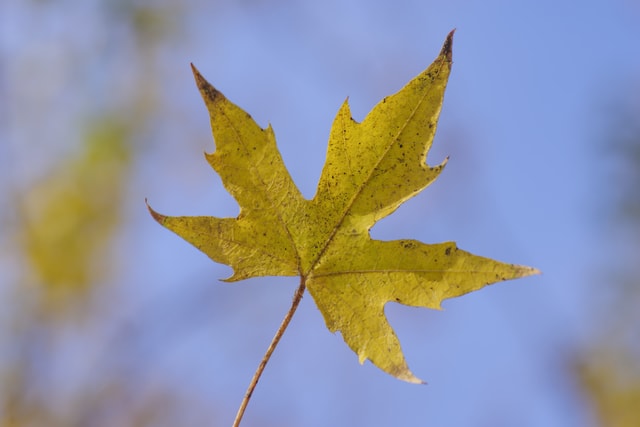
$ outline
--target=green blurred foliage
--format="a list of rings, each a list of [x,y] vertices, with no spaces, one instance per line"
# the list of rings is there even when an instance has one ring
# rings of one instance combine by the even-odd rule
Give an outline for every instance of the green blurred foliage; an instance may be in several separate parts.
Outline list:
[[[638,357],[632,355],[628,347],[618,347],[616,342],[609,342],[602,340],[588,353],[581,356],[582,362],[577,365],[577,372],[583,387],[592,403],[595,413],[600,425],[607,427],[636,427],[640,425],[640,363]],[[637,328],[637,324],[630,326]]]
[[[21,195],[21,201],[17,238],[28,264],[29,280],[39,284],[44,289],[43,302],[55,305],[80,297],[94,284],[106,278],[108,266],[103,260],[107,258],[106,249],[121,219],[120,210],[124,196],[131,158],[130,129],[115,118],[106,117],[90,126],[83,140],[82,146],[58,164],[42,179]]]
[[[152,129],[150,123],[163,120],[159,85],[151,72],[168,43],[178,43],[184,20],[181,10],[187,5],[174,1],[96,0],[86,10],[93,14],[93,27],[65,21],[62,37],[48,39],[47,28],[58,28],[71,2],[34,1],[1,6],[2,11],[20,7],[19,17],[39,24],[14,37],[23,39],[27,49],[15,58],[0,58],[0,64],[11,64],[18,71],[0,74],[3,79],[13,74],[17,80],[0,81],[0,91],[9,98],[27,93],[29,99],[17,99],[9,121],[0,120],[0,139],[18,137],[2,147],[4,168],[0,168],[3,196],[9,203],[0,216],[1,255],[9,260],[12,283],[0,284],[4,296],[0,326],[0,427],[141,426],[182,425],[188,417],[181,408],[181,396],[160,381],[152,386],[144,383],[144,373],[152,362],[134,351],[128,318],[109,326],[110,334],[104,332],[110,305],[118,302],[105,297],[105,289],[117,287],[118,265],[113,259],[113,245],[127,219],[126,205],[136,164]],[[19,88],[32,80],[21,78],[45,73],[51,67],[56,81],[66,85],[46,93],[62,94],[48,99],[40,81],[22,91]],[[32,139],[61,124],[61,115],[76,128],[64,131],[72,138],[67,142],[53,137],[45,141]],[[134,76],[126,90],[103,88],[112,86],[119,75]],[[57,61],[67,61],[62,65],[40,51],[42,39],[46,39]],[[95,83],[95,67],[116,73],[100,77],[114,80]],[[64,102],[81,99],[81,109],[74,109]],[[100,49],[78,48],[77,40]],[[21,165],[32,166],[33,170],[23,171]],[[64,355],[78,357],[76,363]]]

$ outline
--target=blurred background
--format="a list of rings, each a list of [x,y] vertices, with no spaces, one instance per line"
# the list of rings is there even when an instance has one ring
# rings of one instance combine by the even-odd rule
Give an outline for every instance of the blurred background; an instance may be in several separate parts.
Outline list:
[[[311,298],[307,294],[256,389],[244,419],[243,426],[640,426],[640,2],[633,0],[428,1],[92,0],[5,0],[0,3],[0,426],[230,426],[250,378],[290,304],[297,278],[260,278],[232,284],[218,282],[231,273],[155,223],[147,213],[144,198],[164,214],[235,216],[239,209],[201,155],[214,150],[206,111],[188,66],[192,61],[209,81],[263,125],[272,124],[285,162],[305,196],[312,197],[323,164],[330,125],[346,96],[358,121],[383,97],[396,91],[434,60],[448,31],[456,27],[453,71],[429,164],[451,156],[446,170],[433,185],[375,226],[371,234],[378,239],[416,238],[425,242],[456,241],[461,248],[480,255],[540,268],[544,275],[499,284],[445,303],[443,312],[388,304],[386,313],[399,336],[410,368],[429,385],[413,386],[386,375],[367,362],[362,367],[340,336],[329,333]]]

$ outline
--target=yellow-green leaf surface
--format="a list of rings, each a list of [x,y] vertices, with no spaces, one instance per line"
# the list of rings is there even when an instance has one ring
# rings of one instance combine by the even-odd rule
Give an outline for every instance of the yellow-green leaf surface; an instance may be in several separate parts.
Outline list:
[[[300,276],[332,332],[339,331],[348,345],[358,356],[361,363],[368,359],[381,369],[402,380],[419,383],[406,364],[398,339],[385,317],[384,306],[389,301],[407,305],[439,309],[442,300],[462,295],[492,283],[538,273],[534,268],[502,263],[457,249],[455,243],[426,244],[413,240],[379,241],[369,238],[370,228],[436,179],[447,161],[433,167],[426,165],[426,157],[432,143],[451,67],[452,36],[451,32],[435,62],[394,95],[385,98],[359,123],[352,118],[347,101],[339,110],[330,134],[327,156],[315,197],[311,200],[305,199],[292,180],[279,153],[271,127],[261,129],[248,114],[229,101],[194,69],[195,79],[209,111],[216,150],[205,158],[220,176],[225,187],[239,203],[241,210],[237,218],[195,217],[170,217],[151,211],[156,220],[194,245],[215,261],[231,266],[234,271],[228,282],[259,276]]]

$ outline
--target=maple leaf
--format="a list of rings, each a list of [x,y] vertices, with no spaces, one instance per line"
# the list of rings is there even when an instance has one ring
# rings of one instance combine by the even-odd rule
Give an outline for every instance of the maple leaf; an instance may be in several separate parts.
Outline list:
[[[326,160],[314,199],[304,198],[292,180],[279,153],[271,126],[263,129],[244,111],[232,103],[205,80],[193,66],[195,80],[209,111],[216,150],[205,157],[240,206],[238,218],[194,217],[169,217],[149,209],[156,220],[198,248],[215,261],[231,266],[235,273],[226,281],[235,281],[258,276],[300,276],[302,293],[306,286],[323,316],[330,331],[338,331],[362,363],[367,359],[384,371],[402,380],[420,383],[407,366],[397,337],[383,313],[386,302],[438,309],[444,299],[460,296],[495,282],[536,274],[537,269],[498,262],[460,250],[453,242],[427,244],[414,240],[377,241],[370,238],[369,228],[433,182],[445,166],[446,160],[433,168],[425,163],[432,143],[452,63],[452,31],[447,38],[437,60],[396,94],[385,98],[359,123],[352,118],[347,100],[340,109],[331,129]]]

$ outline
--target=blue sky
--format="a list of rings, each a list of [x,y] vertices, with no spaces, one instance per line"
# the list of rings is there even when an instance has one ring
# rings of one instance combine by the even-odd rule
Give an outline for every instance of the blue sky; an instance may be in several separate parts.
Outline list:
[[[158,150],[139,166],[138,183],[132,188],[131,227],[137,238],[123,242],[123,258],[136,257],[125,276],[133,285],[131,308],[150,300],[168,301],[167,314],[182,313],[169,304],[175,298],[208,298],[210,312],[179,348],[169,349],[157,368],[198,399],[221,408],[216,421],[229,426],[249,380],[288,306],[297,282],[295,278],[254,279],[231,285],[216,281],[229,275],[229,268],[211,263],[206,257],[148,219],[141,202],[147,196],[156,210],[169,214],[235,216],[237,208],[201,155],[213,150],[206,112],[188,69],[191,61],[212,84],[264,126],[272,124],[285,162],[304,195],[312,197],[323,164],[329,130],[336,111],[348,95],[354,117],[360,121],[381,98],[396,91],[433,61],[450,29],[456,28],[453,68],[436,139],[428,161],[433,165],[450,155],[449,164],[436,182],[373,229],[372,236],[382,239],[412,237],[427,242],[455,240],[461,248],[478,254],[542,269],[540,276],[499,284],[443,304],[443,312],[389,305],[386,312],[399,336],[411,370],[430,384],[418,387],[395,380],[366,363],[363,368],[338,334],[329,333],[311,298],[307,295],[259,384],[248,409],[244,425],[349,426],[552,426],[589,425],[591,419],[566,372],[567,358],[588,339],[597,321],[598,275],[612,252],[596,216],[609,191],[598,148],[609,101],[638,88],[640,68],[640,4],[632,1],[521,1],[374,2],[333,0],[320,2],[255,1],[196,4],[187,13],[186,43],[163,58],[157,75],[166,82],[166,95],[194,128],[187,138],[170,129],[152,146]],[[29,46],[30,35],[10,34],[9,50]],[[88,8],[71,14],[77,21],[96,12]]]

